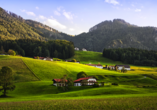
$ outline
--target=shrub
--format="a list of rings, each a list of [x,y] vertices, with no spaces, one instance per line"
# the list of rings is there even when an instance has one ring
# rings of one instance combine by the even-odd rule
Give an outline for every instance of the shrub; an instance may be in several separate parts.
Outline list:
[[[99,84],[98,83],[94,83],[93,87],[99,87]]]
[[[73,59],[70,61],[75,62],[76,62],[76,59]]]
[[[113,85],[118,86],[118,83],[114,83],[110,84]]]

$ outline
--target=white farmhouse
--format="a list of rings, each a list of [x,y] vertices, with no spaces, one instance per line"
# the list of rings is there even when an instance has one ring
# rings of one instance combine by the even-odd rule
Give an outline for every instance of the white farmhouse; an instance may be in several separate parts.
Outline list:
[[[80,48],[76,47],[73,49],[78,51],[79,49]]]
[[[126,70],[130,70],[130,66],[128,65],[116,65],[118,70],[122,70],[123,66]]]
[[[87,64],[85,65],[96,67],[102,69],[103,69],[103,66],[100,64]]]
[[[84,48],[82,48],[82,51],[88,51]]]
[[[86,85],[94,85],[95,82],[96,84],[96,78],[91,77],[88,77],[84,78],[80,78],[74,81],[74,86],[82,86],[83,81],[86,81],[87,82]]]

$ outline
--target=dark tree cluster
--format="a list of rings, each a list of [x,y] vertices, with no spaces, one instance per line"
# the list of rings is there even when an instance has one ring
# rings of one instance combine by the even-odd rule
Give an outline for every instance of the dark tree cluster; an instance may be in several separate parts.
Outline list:
[[[122,61],[124,63],[132,64],[136,65],[145,66],[157,66],[157,51],[152,50],[148,51],[150,50],[146,50],[131,48],[122,48],[124,49],[119,48],[117,49],[104,49],[103,52],[103,56],[107,58],[111,59],[115,61]]]
[[[41,41],[33,39],[20,39],[18,40],[1,40],[0,42],[0,46],[4,48],[2,49],[1,47],[1,51],[4,50],[2,51],[8,52],[9,49],[11,49],[17,52],[15,53],[20,55],[24,56],[31,57],[37,56],[44,57],[52,57],[64,59],[72,57],[74,54],[74,46],[72,42],[64,40],[52,40],[45,42],[47,41]]]

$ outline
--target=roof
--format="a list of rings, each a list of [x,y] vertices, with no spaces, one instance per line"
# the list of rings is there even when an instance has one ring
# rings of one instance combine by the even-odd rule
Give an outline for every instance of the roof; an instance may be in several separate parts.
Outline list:
[[[86,80],[90,78],[94,78],[92,77],[87,77],[83,78],[80,78],[74,81],[75,82],[79,82],[83,80]]]
[[[103,66],[100,64],[87,64],[85,65],[94,66]]]
[[[44,59],[44,57],[39,57],[39,59]],[[36,55],[35,57],[34,55],[34,59],[37,59]]]
[[[126,68],[130,68],[130,66],[128,65],[116,65],[117,67],[120,66],[124,66]]]
[[[53,81],[57,82],[61,82],[62,79],[53,79]],[[67,83],[67,80],[66,81]]]

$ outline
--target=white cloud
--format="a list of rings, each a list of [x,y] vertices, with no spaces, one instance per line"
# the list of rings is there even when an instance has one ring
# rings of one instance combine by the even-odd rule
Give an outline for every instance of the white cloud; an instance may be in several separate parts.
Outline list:
[[[66,12],[64,9],[63,14],[68,20],[73,20],[74,15],[69,12]]]
[[[54,14],[58,16],[62,15],[57,11],[54,11]]]
[[[25,12],[27,10],[21,10],[21,12]]]
[[[33,12],[29,12],[25,10],[21,10],[21,12],[25,12],[27,15],[32,16],[36,16]]]
[[[39,8],[40,7],[36,7],[37,11]]]
[[[70,28],[69,29],[70,31],[74,31],[76,29]]]
[[[27,15],[32,16],[37,16],[32,12],[26,12]]]
[[[135,9],[135,12],[141,12],[141,9]]]
[[[105,2],[115,5],[118,5],[120,3],[118,1],[114,0],[105,0]]]
[[[61,6],[57,8],[58,11],[62,11],[60,10],[64,7]]]
[[[45,20],[43,19],[45,19],[47,18],[43,16],[41,15],[40,14],[39,19]]]
[[[44,25],[45,23],[47,25],[55,28],[66,29],[67,27],[63,25],[53,18],[51,16],[51,19],[46,19],[46,21],[44,21]]]

